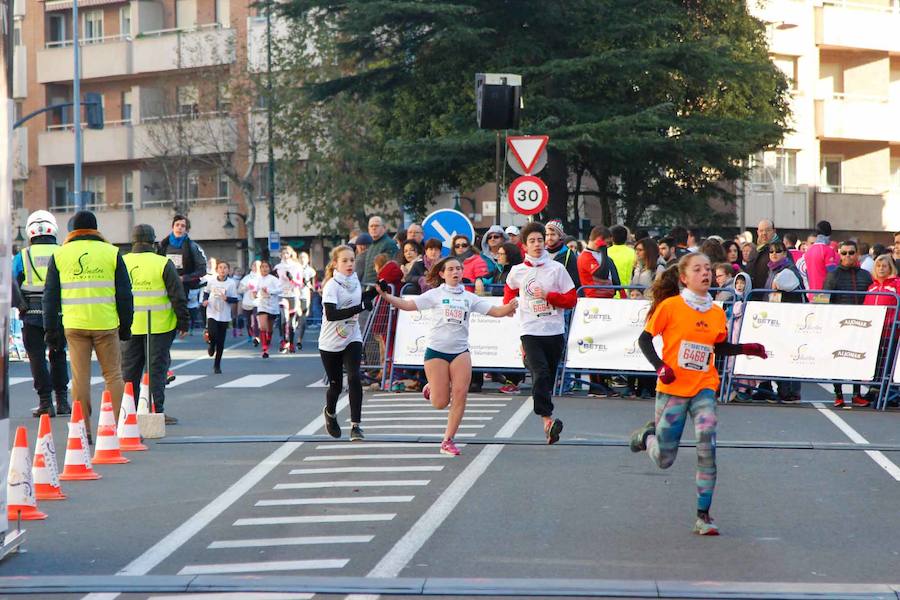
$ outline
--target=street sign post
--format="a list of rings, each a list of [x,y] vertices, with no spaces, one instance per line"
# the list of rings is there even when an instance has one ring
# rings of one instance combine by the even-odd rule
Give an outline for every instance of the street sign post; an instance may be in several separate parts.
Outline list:
[[[524,175],[514,180],[510,185],[508,191],[508,197],[510,204],[515,211],[521,214],[530,216],[540,212],[546,207],[549,197],[549,191],[545,183],[540,179],[534,176],[528,175]]]
[[[470,220],[461,212],[451,209],[439,209],[428,215],[422,222],[425,240],[432,239],[439,239],[442,243],[442,256],[448,256],[452,248],[452,238],[456,235],[464,235],[469,239],[470,243],[474,243],[475,230]]]
[[[281,249],[280,236],[279,232],[270,231],[268,235],[268,247],[270,254],[274,252],[280,252]]]
[[[517,173],[524,175],[532,175],[540,171],[547,163],[546,147],[549,140],[549,136],[539,135],[537,136],[511,136],[507,138],[507,144],[514,160],[508,160]]]

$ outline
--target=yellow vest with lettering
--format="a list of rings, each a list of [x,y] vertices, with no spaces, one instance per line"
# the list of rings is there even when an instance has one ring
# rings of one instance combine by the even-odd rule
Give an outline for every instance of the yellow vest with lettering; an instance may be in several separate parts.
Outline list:
[[[163,272],[170,259],[151,252],[133,252],[123,257],[131,280],[135,315],[131,329],[133,335],[146,335],[148,327],[148,313],[150,320],[150,334],[166,333],[176,328],[177,320],[168,295],[163,277]]]
[[[51,258],[60,247],[58,244],[36,244],[29,247],[23,248],[20,252],[22,259],[24,274],[24,280],[21,288],[23,292],[27,292],[42,293],[44,288],[47,270]]]
[[[63,326],[68,329],[109,330],[118,328],[120,324],[116,308],[115,287],[115,273],[119,249],[111,244],[97,240],[75,240],[64,244],[55,252],[54,257],[60,279]]]

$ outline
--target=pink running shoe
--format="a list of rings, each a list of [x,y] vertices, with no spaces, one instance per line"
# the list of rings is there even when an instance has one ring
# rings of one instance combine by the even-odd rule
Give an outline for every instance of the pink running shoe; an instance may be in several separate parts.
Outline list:
[[[426,383],[422,390],[423,396],[426,400],[430,400],[430,384]]]
[[[447,439],[442,442],[440,449],[441,454],[452,456],[459,456],[460,452],[452,439]]]

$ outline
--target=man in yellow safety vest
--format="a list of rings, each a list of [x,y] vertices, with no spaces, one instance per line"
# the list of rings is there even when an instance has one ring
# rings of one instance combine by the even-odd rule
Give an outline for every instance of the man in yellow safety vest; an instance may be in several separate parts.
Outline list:
[[[122,359],[123,380],[132,382],[135,390],[139,389],[140,376],[149,361],[150,389],[153,411],[164,414],[166,375],[169,351],[177,330],[182,338],[188,332],[190,318],[183,286],[175,265],[167,257],[156,254],[154,229],[149,225],[136,225],[132,232],[132,251],[123,257],[131,280],[134,301],[135,317],[131,328],[132,338],[123,344]],[[175,424],[178,420],[166,413],[165,420],[167,424]]]
[[[43,301],[43,312],[45,339],[50,349],[61,347],[64,334],[69,347],[74,399],[82,404],[89,442],[91,406],[90,385],[92,352],[96,353],[107,389],[111,393],[114,410],[117,418],[124,386],[121,369],[120,340],[130,339],[134,307],[131,286],[126,267],[117,247],[106,242],[97,229],[96,215],[88,211],[79,211],[72,219],[72,231],[51,259],[48,265]]]

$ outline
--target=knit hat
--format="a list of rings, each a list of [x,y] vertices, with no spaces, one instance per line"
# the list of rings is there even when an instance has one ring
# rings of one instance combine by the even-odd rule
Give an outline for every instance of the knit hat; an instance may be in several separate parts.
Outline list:
[[[79,211],[73,216],[71,225],[73,230],[84,229],[97,229],[98,227],[96,217],[92,212],[84,210],[86,211]]]
[[[156,238],[154,229],[149,224],[139,224],[134,227],[132,231],[131,240],[133,244],[137,244],[141,243],[148,244],[152,244],[155,242]]]
[[[831,236],[832,232],[832,228],[831,224],[827,220],[823,220],[816,224],[816,232],[818,235]]]
[[[549,221],[545,224],[545,229],[554,229],[557,233],[560,238],[564,238],[565,234],[562,222],[558,219],[554,219]]]
[[[356,238],[354,244],[357,245],[371,246],[374,242],[373,238],[367,233],[360,233]]]

